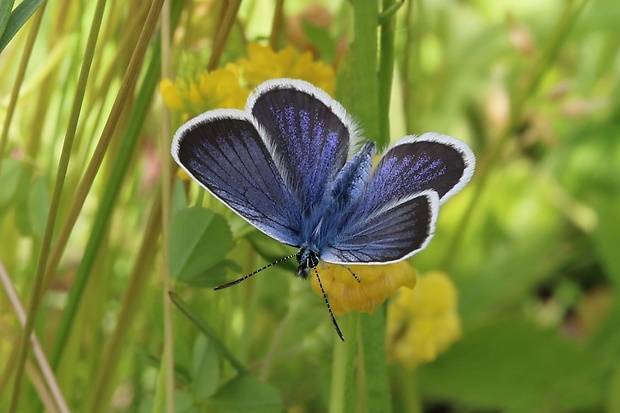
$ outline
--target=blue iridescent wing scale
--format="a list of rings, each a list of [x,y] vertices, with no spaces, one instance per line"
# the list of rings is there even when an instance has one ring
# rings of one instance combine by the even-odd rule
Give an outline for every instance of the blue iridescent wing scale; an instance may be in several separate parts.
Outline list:
[[[288,79],[264,82],[250,95],[246,107],[265,131],[266,142],[278,167],[301,208],[307,214],[322,201],[324,194],[344,165],[351,150],[351,144],[356,141],[355,126],[341,105],[319,89],[306,82]]]
[[[449,136],[430,133],[417,138],[406,136],[384,154],[358,200],[338,225],[329,225],[330,230],[321,237],[326,241],[320,254],[323,260],[336,263],[351,263],[383,264],[407,258],[425,247],[432,237],[440,204],[460,190],[471,178],[475,165],[475,156],[465,144]]]
[[[389,205],[385,205],[376,210],[369,212],[360,207],[353,214],[348,216],[344,227],[339,229],[337,234],[320,255],[324,261],[335,263],[378,264],[387,264],[407,258],[426,247],[433,235],[439,207],[439,197],[435,191],[424,191]]]
[[[462,188],[471,178],[475,164],[475,158],[469,147],[462,142],[449,136],[432,133],[427,133],[419,137],[408,136],[401,139],[383,155],[377,167],[371,184],[368,189],[368,194],[379,194],[391,201],[419,192],[429,189],[436,191],[440,198],[440,202],[443,203]]]
[[[368,142],[357,154],[352,155],[358,139],[355,124],[341,105],[324,92],[306,82],[288,79],[278,79],[260,84],[248,99],[245,111],[229,110],[210,111],[183,125],[175,136],[172,152],[175,159],[199,183],[237,213],[266,234],[283,243],[316,250],[323,260],[336,263],[382,264],[405,259],[425,247],[432,237],[440,205],[462,188],[472,176],[475,162],[474,154],[464,143],[448,136],[430,133],[417,138],[411,136],[403,138],[383,155],[375,170],[371,172],[372,158],[375,152],[374,144]]]
[[[243,111],[222,109],[205,113],[185,124],[175,134],[172,147],[172,155],[185,171],[221,201],[250,223],[266,234],[279,241],[290,245],[299,246],[300,211],[275,164],[264,142],[264,138],[250,115]]]

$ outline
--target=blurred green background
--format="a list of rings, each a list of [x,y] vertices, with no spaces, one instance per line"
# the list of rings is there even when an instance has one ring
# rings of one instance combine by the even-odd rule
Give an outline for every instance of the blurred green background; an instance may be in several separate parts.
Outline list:
[[[0,11],[0,259],[3,267],[0,294],[0,411],[44,411],[127,412],[170,411],[187,412],[280,412],[366,411],[423,412],[620,412],[620,253],[620,4],[617,0],[407,1],[402,5],[389,1],[189,1],[155,2],[1,0]],[[292,251],[258,233],[192,184],[175,177],[168,150],[173,132],[184,121],[184,113],[167,111],[157,88],[161,78],[186,79],[246,57],[248,42],[312,52],[316,58],[335,69],[337,98],[360,119],[369,136],[385,144],[405,135],[436,131],[467,141],[479,160],[472,183],[442,208],[435,237],[429,247],[409,260],[420,274],[439,269],[449,275],[457,289],[462,337],[435,359],[412,369],[386,358],[385,350],[339,343],[320,298],[293,276],[294,264],[281,264],[224,293],[203,288],[254,270]],[[52,365],[48,373],[32,354],[25,358],[23,332],[12,296],[19,297],[26,312],[36,311],[35,329],[43,356]],[[388,106],[376,96],[368,118],[352,96],[373,83],[389,100],[389,128],[380,123]],[[177,268],[188,265],[185,231],[192,234],[197,280],[179,279]],[[375,392],[369,363],[375,363],[385,385]],[[341,325],[368,327],[354,315],[341,317]],[[167,297],[171,289],[182,302],[177,308]],[[376,38],[373,24],[360,26],[362,19],[381,24]],[[368,121],[376,111],[379,124]],[[373,332],[381,343],[384,331]]]

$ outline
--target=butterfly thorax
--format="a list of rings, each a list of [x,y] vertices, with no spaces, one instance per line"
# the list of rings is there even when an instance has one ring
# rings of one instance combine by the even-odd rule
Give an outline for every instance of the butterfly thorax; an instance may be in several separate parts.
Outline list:
[[[319,262],[319,258],[318,254],[310,249],[302,247],[296,255],[296,258],[299,264],[296,274],[299,278],[305,279],[308,277],[309,271],[317,266]]]

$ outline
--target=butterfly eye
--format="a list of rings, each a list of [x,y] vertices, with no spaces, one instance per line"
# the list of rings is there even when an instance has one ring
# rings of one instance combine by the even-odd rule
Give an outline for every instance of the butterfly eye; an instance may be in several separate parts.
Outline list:
[[[301,250],[295,255],[297,260],[300,265],[302,260],[303,255],[303,251]]]

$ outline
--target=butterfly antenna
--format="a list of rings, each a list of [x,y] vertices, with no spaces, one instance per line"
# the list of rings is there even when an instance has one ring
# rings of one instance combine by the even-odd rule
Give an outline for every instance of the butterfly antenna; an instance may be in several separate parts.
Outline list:
[[[330,315],[332,322],[336,331],[340,338],[344,343],[345,339],[337,323],[332,311],[326,294],[323,287],[319,276],[318,271],[315,266],[314,270],[324,299]]]
[[[353,271],[347,265],[341,264],[341,265],[349,271],[353,276],[358,283],[361,283],[361,281]]]
[[[238,279],[228,283],[215,287],[214,290],[219,290],[227,288],[237,284],[262,271],[272,266],[280,263],[296,256],[296,253],[287,256],[279,259],[271,263],[266,265],[259,269]]]

